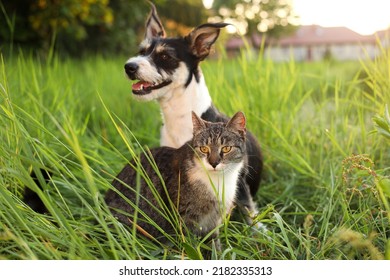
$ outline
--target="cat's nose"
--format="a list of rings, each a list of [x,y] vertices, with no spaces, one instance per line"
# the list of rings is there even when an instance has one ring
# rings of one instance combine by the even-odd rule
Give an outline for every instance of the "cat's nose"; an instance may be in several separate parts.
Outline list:
[[[209,155],[208,160],[209,163],[215,170],[217,166],[221,161],[221,157],[216,152],[212,150]]]
[[[211,162],[210,163],[210,164],[215,170],[216,168],[220,162],[219,160]]]

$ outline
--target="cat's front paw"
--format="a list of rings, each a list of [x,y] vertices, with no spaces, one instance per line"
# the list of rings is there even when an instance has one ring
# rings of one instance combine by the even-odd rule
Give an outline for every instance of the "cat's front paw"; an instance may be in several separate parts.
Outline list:
[[[268,229],[266,225],[261,222],[255,222],[252,226],[252,228],[258,231],[260,231],[264,233],[268,232]]]

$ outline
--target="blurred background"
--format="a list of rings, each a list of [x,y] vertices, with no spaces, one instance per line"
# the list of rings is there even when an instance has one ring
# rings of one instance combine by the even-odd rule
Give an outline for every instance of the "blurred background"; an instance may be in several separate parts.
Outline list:
[[[255,198],[261,213],[257,219],[262,220],[271,232],[270,236],[257,235],[244,223],[231,221],[220,229],[223,250],[215,259],[317,259],[390,259],[390,115],[388,107],[390,95],[389,0],[202,0],[154,0],[168,35],[185,35],[194,27],[208,21],[223,21],[233,24],[220,33],[213,56],[202,62],[202,68],[213,103],[225,114],[232,115],[239,110],[245,112],[250,130],[260,141],[264,154],[264,179]],[[0,0],[0,259],[197,259],[202,245],[195,237],[176,238],[174,247],[168,247],[140,238],[113,223],[103,202],[103,195],[125,163],[148,147],[158,147],[162,122],[157,102],[138,103],[132,96],[131,84],[124,76],[123,63],[136,53],[143,36],[145,21],[150,10],[149,1],[131,0]],[[51,215],[38,215],[20,201],[26,187],[37,192]],[[31,171],[50,170],[50,183],[41,191],[31,176]]]
[[[296,60],[317,60],[330,57],[341,60],[357,59],[364,55],[375,57],[378,52],[376,45],[377,40],[381,40],[382,46],[388,46],[386,39],[386,31],[390,24],[390,18],[386,13],[388,4],[385,0],[359,1],[343,1],[331,0],[325,1],[291,0],[159,0],[154,2],[169,35],[185,35],[191,28],[208,21],[224,21],[232,24],[219,42],[227,51],[229,55],[235,55],[244,47],[257,51],[263,45],[266,49],[265,54],[276,60],[287,60],[293,55]],[[50,50],[54,50],[65,56],[79,57],[86,54],[97,53],[105,55],[122,54],[129,56],[137,50],[137,44],[143,35],[145,19],[150,9],[148,1],[130,0],[1,0],[0,5],[0,51],[5,53],[16,48],[31,49],[44,54]]]

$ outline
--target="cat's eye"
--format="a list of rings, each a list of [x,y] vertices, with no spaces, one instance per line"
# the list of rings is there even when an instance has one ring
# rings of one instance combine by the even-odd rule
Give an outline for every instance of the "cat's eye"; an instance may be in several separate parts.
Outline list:
[[[205,154],[209,152],[209,148],[206,146],[200,146],[199,149],[202,153],[206,153]]]
[[[222,147],[221,151],[224,153],[229,153],[231,151],[232,147],[230,146],[226,146]]]

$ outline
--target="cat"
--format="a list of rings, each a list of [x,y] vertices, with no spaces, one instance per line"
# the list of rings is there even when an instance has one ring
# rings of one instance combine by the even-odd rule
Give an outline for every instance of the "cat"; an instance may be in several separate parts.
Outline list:
[[[169,208],[174,207],[187,230],[200,237],[204,237],[210,233],[213,240],[218,237],[218,227],[222,222],[223,217],[233,209],[238,186],[238,178],[245,172],[246,156],[246,120],[243,112],[238,112],[226,123],[213,123],[205,121],[192,112],[193,130],[193,138],[178,149],[167,147],[151,148],[149,157],[142,153],[138,164],[133,160],[129,165],[128,163],[113,181],[113,188],[107,191],[105,198],[106,203],[116,218],[125,225],[132,226],[136,219],[136,228],[144,234],[157,240],[163,236],[162,231],[170,235],[181,233],[166,216],[168,215],[159,201],[163,201]],[[137,170],[142,168],[154,186],[157,196],[142,175],[137,176]],[[161,178],[157,173],[154,165],[158,167]],[[158,194],[162,199],[157,199]]]

